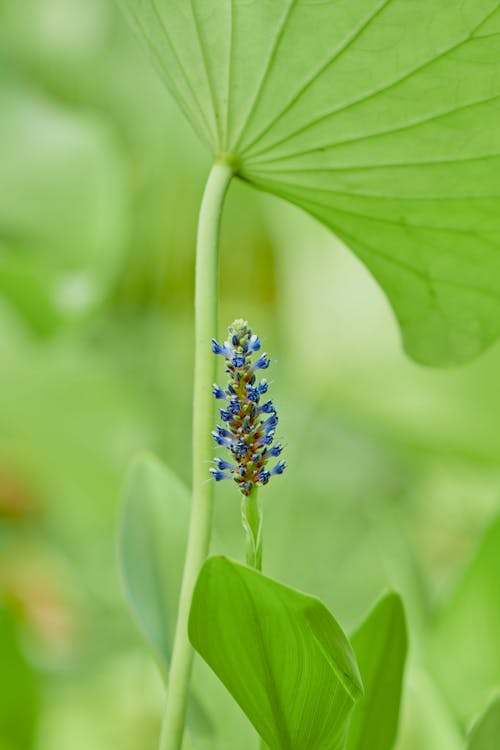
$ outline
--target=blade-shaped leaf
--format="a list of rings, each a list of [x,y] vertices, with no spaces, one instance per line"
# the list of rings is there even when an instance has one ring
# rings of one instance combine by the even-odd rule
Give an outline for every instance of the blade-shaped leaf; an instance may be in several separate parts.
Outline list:
[[[500,3],[496,0],[210,0],[121,0],[140,37],[145,40],[159,71],[193,125],[218,158],[231,162],[240,178],[298,204],[332,229],[365,263],[387,293],[402,329],[405,348],[413,357],[425,363],[441,364],[465,361],[487,347],[500,333]]]
[[[352,715],[346,749],[351,750],[393,750],[397,734],[403,677],[407,650],[407,631],[403,605],[400,597],[394,593],[389,593],[379,602],[352,637],[351,642],[355,652],[366,692],[355,707]]]
[[[400,735],[397,748],[407,750],[464,750],[463,731],[442,694],[426,670],[413,664],[407,675],[405,682],[405,696]]]
[[[473,559],[458,582],[455,589],[436,615],[430,642],[432,658],[430,662],[436,678],[455,712],[463,721],[467,721],[474,712],[479,712],[486,704],[492,693],[500,684],[500,644],[499,633],[500,611],[500,558],[498,552],[500,548],[500,517],[498,517],[487,530]]]
[[[190,512],[190,495],[188,489],[170,469],[152,454],[143,453],[133,461],[124,484],[119,542],[119,560],[126,597],[134,619],[156,654],[163,676],[166,681],[171,654]],[[192,696],[189,703],[188,722],[192,729],[209,736],[214,729],[201,700],[196,696]]]
[[[466,750],[497,750],[500,742],[500,697],[499,695],[472,730]]]
[[[142,454],[134,460],[129,470],[124,486],[119,548],[120,565],[128,603],[136,622],[160,658],[163,670],[167,667],[170,658],[177,603],[179,593],[189,517],[190,497],[187,488],[168,468],[152,455]]]
[[[284,586],[251,569],[221,557],[212,557],[205,564],[200,574],[193,598],[189,627],[190,638],[193,645],[218,676],[239,704],[271,750],[341,750],[344,745],[346,723],[353,705],[363,690],[354,655],[342,630],[323,604],[316,599]]]

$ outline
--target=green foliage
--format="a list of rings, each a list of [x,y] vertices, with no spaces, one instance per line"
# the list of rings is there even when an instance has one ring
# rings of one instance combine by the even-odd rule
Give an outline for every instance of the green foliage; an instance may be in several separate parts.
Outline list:
[[[320,601],[276,582],[251,569],[221,557],[212,557],[204,564],[193,597],[189,628],[190,639],[193,645],[215,672],[239,704],[271,750],[341,750],[344,745],[346,724],[352,708],[362,691],[362,685],[354,655],[345,636],[336,621]]]
[[[472,730],[466,750],[497,750],[500,736],[500,697],[499,695]]]
[[[407,352],[423,363],[444,364],[466,361],[487,347],[500,333],[500,194],[498,188],[500,137],[500,10],[497,0],[396,2],[389,0],[337,0],[333,2],[224,0],[181,2],[121,0],[166,82],[200,136],[209,143],[217,156],[233,163],[240,178],[298,204],[328,226],[361,258],[385,290],[400,323]]]
[[[33,669],[24,656],[20,647],[14,618],[9,610],[0,603],[0,661],[1,667],[0,690],[0,750],[30,750],[33,746],[39,711],[39,689],[37,677]]]
[[[401,728],[397,748],[403,750],[464,750],[464,743],[463,730],[459,725],[446,702],[427,671],[416,666],[414,661],[405,680],[404,707],[402,714]]]
[[[141,454],[133,462],[128,472],[123,491],[121,524],[119,538],[119,556],[121,572],[128,604],[135,621],[157,655],[163,676],[166,681],[170,661],[187,535],[190,507],[190,495],[188,489],[165,464],[151,454]],[[206,712],[197,698],[192,698],[189,708],[189,720],[192,727],[206,734],[211,732],[211,725]]]
[[[8,518],[9,537],[22,543],[15,557],[3,548],[1,580],[26,600],[33,626],[43,628],[41,657],[49,675],[43,706],[43,729],[35,744],[42,750],[154,747],[164,697],[155,674],[131,634],[112,564],[116,489],[127,456],[144,444],[160,450],[187,476],[190,426],[182,416],[190,409],[190,315],[195,216],[207,162],[171,110],[110,0],[21,0],[0,5],[0,291],[10,304],[0,304],[0,505],[25,498],[34,512],[26,522]],[[464,750],[463,728],[484,706],[499,683],[498,534],[493,528],[468,569],[467,558],[498,501],[498,348],[469,368],[436,375],[403,360],[393,342],[393,321],[370,277],[348,253],[330,253],[335,244],[300,211],[261,198],[241,181],[231,189],[223,241],[221,320],[244,312],[258,319],[278,345],[276,354],[289,372],[281,394],[293,460],[291,481],[271,490],[265,521],[273,542],[266,547],[266,566],[279,578],[320,593],[346,624],[386,585],[401,587],[422,669],[410,665],[401,750]],[[488,59],[498,26],[495,14],[476,36],[392,89],[383,90],[279,144],[279,140],[325,110],[378,89],[382,76],[403,73],[418,50],[439,56],[462,23],[464,39],[476,16],[498,6],[488,0],[392,0],[280,121],[274,115],[299,86],[296,68],[306,67],[299,18],[339,16],[337,24],[311,22],[315,44],[342,35],[366,4],[356,0],[295,0],[271,63],[272,19],[286,8],[281,0],[191,0],[156,0],[159,12],[193,30],[193,6],[218,101],[204,100],[206,117],[225,108],[219,92],[228,35],[217,19],[232,6],[235,49],[230,115],[210,128],[236,136],[246,126],[242,147],[269,121],[275,124],[255,147],[236,149],[238,175],[303,205],[343,237],[385,285],[397,310],[405,312],[406,343],[440,347],[439,326],[458,332],[445,350],[489,341],[487,291],[495,292],[499,274],[488,248],[497,242],[497,158],[452,164],[381,167],[393,157],[424,158],[426,151],[466,157],[497,137],[495,102],[472,105],[496,89],[498,56]],[[193,685],[209,699],[218,739],[193,745],[198,750],[247,750],[256,746],[253,728],[215,675],[198,658]],[[58,329],[82,301],[110,286],[119,263],[120,291],[109,298],[106,313],[47,341],[34,341],[31,332],[44,336]],[[10,706],[17,689],[1,645],[21,653],[6,633],[0,644],[0,710],[8,709],[17,736],[28,735],[29,709]],[[187,77],[177,99],[208,92],[194,32],[189,39],[172,37]],[[229,484],[221,488],[216,523],[231,554],[241,554],[241,531]],[[374,131],[402,127],[457,105],[466,97],[471,105],[451,115],[383,135]],[[176,588],[184,544],[182,524],[175,539],[179,563],[161,572]],[[165,589],[169,633],[154,631],[167,654],[176,604]],[[421,219],[444,226],[434,243],[425,232],[412,225]],[[315,146],[362,137],[306,156],[308,137]],[[328,217],[313,201],[326,199],[317,184],[329,184]],[[196,130],[219,152],[219,142],[200,121]],[[175,60],[163,65],[165,78],[181,77]],[[158,23],[152,39],[160,55],[166,54]],[[153,10],[149,0],[128,0],[133,10]],[[144,312],[167,304],[165,320]],[[414,577],[405,573],[412,550],[416,550]],[[3,79],[4,61],[15,72],[11,82]],[[265,205],[267,226],[251,207]],[[308,168],[323,158],[325,174]],[[411,274],[429,263],[430,276]],[[431,316],[445,302],[441,323]],[[30,327],[18,325],[13,305]],[[443,593],[459,582],[443,607]],[[119,255],[125,240],[129,260]]]
[[[488,529],[475,555],[452,594],[437,613],[431,638],[432,654],[432,664],[437,680],[442,687],[456,713],[466,722],[472,710],[478,712],[487,703],[490,693],[499,685],[500,641],[498,636],[500,617],[500,560],[498,552],[500,548],[500,517]]]
[[[170,469],[152,455],[142,454],[135,459],[130,468],[124,485],[119,546],[120,565],[129,607],[140,628],[161,659],[162,667],[166,671],[170,658],[177,603],[179,592],[189,516],[190,500],[189,491]]]
[[[404,670],[407,651],[407,632],[403,605],[400,596],[390,592],[379,602],[352,637],[351,642],[355,652],[365,689],[365,693],[355,706],[351,720],[346,750],[392,750],[396,740]]]

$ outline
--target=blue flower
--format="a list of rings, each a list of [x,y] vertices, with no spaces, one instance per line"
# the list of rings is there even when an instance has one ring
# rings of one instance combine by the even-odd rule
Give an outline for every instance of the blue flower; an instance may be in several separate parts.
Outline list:
[[[253,369],[267,369],[270,365],[270,359],[266,353],[263,353],[255,362],[252,366]]]
[[[268,455],[270,456],[277,457],[281,454],[282,450],[283,449],[281,444],[277,442],[277,444],[271,447],[268,451]]]
[[[211,434],[216,444],[220,446],[229,447],[231,443],[228,439],[222,436],[213,430]]]
[[[212,352],[215,354],[220,354],[226,357],[231,356],[232,352],[230,347],[226,341],[222,345],[217,342],[216,339],[212,339]]]
[[[246,388],[246,392],[248,400],[254,403],[258,403],[260,398],[259,390],[251,385],[247,385]]]
[[[231,447],[232,452],[239,458],[246,456],[249,450],[249,446],[245,443],[239,442],[241,443],[233,443]]]
[[[225,427],[218,425],[212,435],[216,444],[229,450],[233,463],[220,458],[214,459],[215,467],[209,470],[216,481],[233,478],[243,495],[249,495],[255,486],[267,484],[272,476],[282,474],[286,465],[281,460],[271,470],[266,467],[268,459],[281,455],[282,447],[279,443],[273,446],[278,419],[276,410],[271,399],[259,406],[260,397],[268,391],[269,385],[265,379],[256,382],[255,370],[269,368],[271,360],[265,352],[252,362],[253,354],[260,350],[261,344],[259,337],[253,334],[246,321],[237,320],[230,326],[228,340],[223,345],[212,339],[212,351],[225,357],[229,381],[225,390],[214,383],[213,392],[215,399],[228,401],[226,407],[220,409],[220,415]]]
[[[209,470],[211,473],[216,482],[224,480],[231,479],[232,479],[232,476],[212,467]]]
[[[235,469],[234,465],[228,462],[221,458],[217,457],[213,460],[219,470],[222,471],[229,471],[230,473],[234,473]]]
[[[247,357],[243,354],[235,354],[232,358],[232,363],[234,367],[241,367],[245,364],[246,358]]]
[[[262,426],[265,432],[267,433],[274,429],[278,423],[278,417],[276,413],[273,413],[271,416],[262,423]]]
[[[262,379],[258,386],[257,385],[257,389],[260,395],[264,395],[268,390],[269,385],[265,379]]]
[[[274,430],[262,435],[256,443],[257,447],[267,446],[271,445],[274,438],[275,434]]]
[[[259,473],[257,477],[260,483],[264,485],[268,483],[270,478],[270,473],[268,470],[262,469]]]
[[[213,394],[216,399],[222,400],[226,400],[226,394],[222,388],[216,384],[213,384],[212,391]]]
[[[274,413],[275,409],[272,400],[269,400],[263,404],[259,407],[259,411],[265,413]]]
[[[283,473],[286,468],[286,462],[282,461],[280,461],[270,470],[270,474],[273,475],[278,475]]]
[[[253,352],[257,352],[261,348],[261,344],[260,340],[258,336],[254,334],[250,338],[249,344],[248,345],[249,349]]]
[[[228,410],[232,415],[236,415],[240,413],[240,404],[236,396],[233,396],[230,401],[228,408]]]

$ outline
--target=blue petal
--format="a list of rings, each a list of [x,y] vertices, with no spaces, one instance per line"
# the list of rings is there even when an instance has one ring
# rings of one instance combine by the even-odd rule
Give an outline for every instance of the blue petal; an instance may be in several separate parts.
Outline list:
[[[210,472],[215,480],[216,482],[220,481],[233,478],[229,475],[217,469],[211,468],[210,467]]]
[[[217,468],[221,471],[228,471],[232,473],[234,473],[235,469],[235,467],[230,463],[221,458],[218,457],[214,459],[215,464],[216,462]]]
[[[268,368],[270,364],[270,360],[267,354],[264,353],[257,359],[253,365],[253,369],[266,369]]]
[[[268,454],[270,456],[277,457],[281,454],[282,450],[282,445],[278,443],[274,446],[273,446],[269,449]]]
[[[250,339],[249,346],[250,350],[254,352],[258,351],[261,347],[261,343],[259,337],[256,335],[252,335]]]
[[[226,394],[222,389],[221,387],[216,384],[213,384],[212,391],[213,394],[216,399],[225,400],[226,400]]]
[[[275,412],[275,409],[272,400],[268,400],[266,403],[262,404],[259,408],[260,411],[264,413],[270,413],[268,414]]]
[[[245,365],[246,359],[245,355],[237,354],[232,357],[232,364],[236,367],[242,367]]]
[[[269,385],[265,379],[262,379],[260,383],[257,387],[258,392],[262,395],[266,393],[268,390]]]
[[[270,472],[266,470],[262,469],[259,473],[257,477],[258,481],[262,483],[262,484],[266,484],[269,482],[270,476]]]
[[[275,475],[282,474],[286,468],[286,463],[283,461],[281,461],[273,467],[270,472],[270,474]]]

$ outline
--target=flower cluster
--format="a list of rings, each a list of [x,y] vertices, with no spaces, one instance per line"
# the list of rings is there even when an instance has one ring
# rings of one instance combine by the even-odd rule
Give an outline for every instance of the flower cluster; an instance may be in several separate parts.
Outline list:
[[[270,364],[269,356],[264,353],[254,359],[254,355],[262,348],[259,337],[253,334],[246,321],[236,320],[229,328],[229,339],[222,344],[212,339],[212,353],[222,355],[226,361],[226,371],[230,379],[225,390],[214,383],[213,396],[225,402],[219,413],[224,426],[218,425],[212,435],[217,445],[227,447],[231,454],[231,461],[214,458],[215,468],[209,469],[216,481],[232,479],[237,483],[241,492],[248,497],[255,485],[266,485],[272,475],[282,474],[286,466],[285,461],[278,461],[271,469],[267,468],[268,459],[279,457],[283,447],[279,442],[273,445],[278,418],[272,399],[261,402],[261,398],[268,392],[268,382],[257,377],[258,370],[266,370]]]

